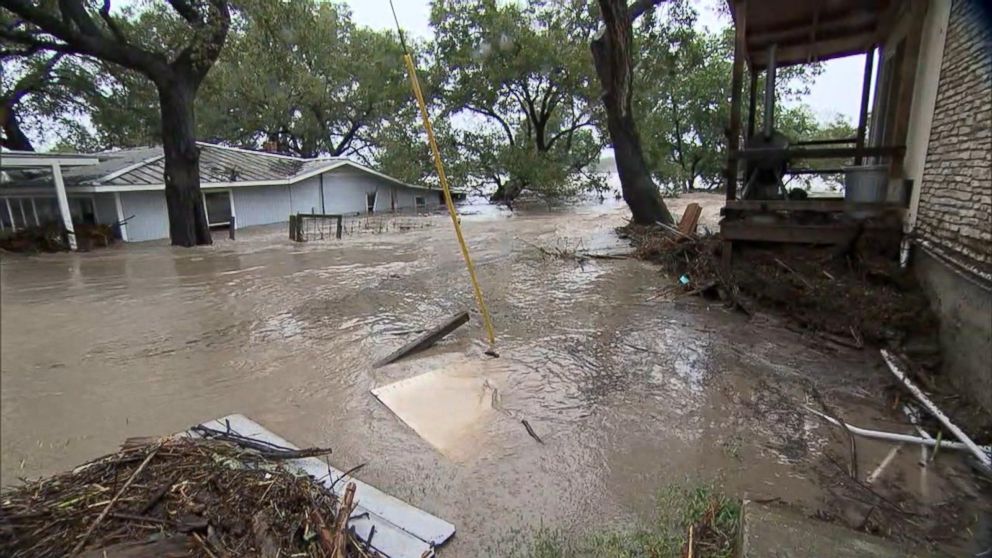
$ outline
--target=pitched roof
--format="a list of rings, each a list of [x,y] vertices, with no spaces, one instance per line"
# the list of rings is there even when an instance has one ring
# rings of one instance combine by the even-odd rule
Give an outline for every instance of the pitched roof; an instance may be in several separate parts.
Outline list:
[[[355,168],[405,186],[416,188],[424,187],[406,183],[344,158],[301,158],[198,142],[200,150],[200,177],[202,185],[250,183],[259,185],[269,183],[292,183],[343,166]],[[83,167],[63,169],[63,176],[67,185],[107,187],[161,187],[164,182],[164,155],[162,147],[142,147],[98,153],[100,164]],[[49,177],[41,177],[35,173],[10,179],[8,184],[12,186],[33,186],[48,182]]]

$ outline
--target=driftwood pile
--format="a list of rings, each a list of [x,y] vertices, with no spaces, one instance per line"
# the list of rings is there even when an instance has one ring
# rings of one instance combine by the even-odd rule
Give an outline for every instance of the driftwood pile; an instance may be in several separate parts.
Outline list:
[[[819,247],[788,245],[736,247],[730,270],[722,267],[722,240],[718,235],[690,236],[676,234],[670,229],[629,225],[618,232],[636,244],[636,257],[658,263],[687,283],[685,289],[695,294],[715,295],[734,304],[749,313],[762,309],[783,314],[804,330],[814,332],[841,344],[860,347],[866,344],[881,346],[899,345],[911,338],[931,337],[936,334],[937,322],[924,295],[910,273],[900,268],[893,253],[884,251],[884,244],[863,236],[847,247]]]
[[[354,485],[348,484],[342,503],[323,485],[284,466],[285,460],[327,454],[327,449],[293,450],[268,445],[217,432],[203,432],[214,436],[213,440],[181,436],[154,440],[130,440],[119,452],[94,460],[65,473],[5,490],[0,497],[0,546],[5,556],[67,556],[133,558],[159,556],[270,556],[345,557],[377,555],[346,529],[353,504]]]

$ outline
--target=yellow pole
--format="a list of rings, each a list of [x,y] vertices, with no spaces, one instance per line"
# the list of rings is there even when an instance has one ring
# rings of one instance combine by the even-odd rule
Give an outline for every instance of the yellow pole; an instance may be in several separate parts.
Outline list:
[[[415,66],[411,56],[408,52],[404,54],[404,60],[409,74],[413,92],[418,104],[426,132],[446,204],[467,269],[470,276],[476,300],[484,321],[490,348],[495,348],[495,337],[494,330],[489,313],[484,301],[482,291],[478,282],[474,266],[466,243],[464,239],[457,213],[451,195],[441,156],[417,75]]]

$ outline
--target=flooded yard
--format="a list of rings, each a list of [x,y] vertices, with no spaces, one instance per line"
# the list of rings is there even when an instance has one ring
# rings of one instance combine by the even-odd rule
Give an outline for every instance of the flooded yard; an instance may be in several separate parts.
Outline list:
[[[484,334],[458,248],[446,216],[430,217],[433,227],[301,244],[288,241],[284,226],[239,232],[237,242],[217,237],[214,246],[182,250],[162,244],[130,245],[84,254],[2,257],[2,484],[53,473],[114,450],[127,437],[176,432],[203,421],[233,413],[244,414],[299,445],[331,446],[330,462],[341,470],[367,462],[357,477],[453,523],[458,531],[441,555],[468,556],[512,552],[538,525],[567,531],[632,526],[652,519],[658,490],[679,482],[713,482],[735,495],[782,502],[839,521],[855,524],[870,507],[852,496],[825,453],[829,450],[847,460],[847,439],[802,409],[815,390],[852,425],[906,432],[905,419],[888,408],[883,388],[889,382],[877,353],[816,346],[768,316],[748,317],[696,298],[674,298],[664,292],[673,281],[653,265],[631,259],[574,261],[543,258],[534,247],[566,243],[589,250],[616,251],[625,247],[612,230],[623,223],[624,209],[611,204],[554,212],[464,215],[463,224],[497,331],[499,360],[484,356]],[[371,389],[443,366],[473,364],[499,387],[504,412],[447,456],[425,442],[369,393]],[[945,529],[948,543],[969,542],[982,527],[980,495],[958,455],[944,451],[927,475],[916,447],[905,447],[874,487],[911,513],[921,538]],[[472,320],[429,351],[377,370],[371,364],[446,316],[471,307]],[[863,479],[887,454],[890,444],[859,440],[857,458]],[[518,419],[526,419],[545,444],[530,437]],[[715,213],[708,208],[702,224],[715,225]],[[675,201],[678,213],[691,197]]]

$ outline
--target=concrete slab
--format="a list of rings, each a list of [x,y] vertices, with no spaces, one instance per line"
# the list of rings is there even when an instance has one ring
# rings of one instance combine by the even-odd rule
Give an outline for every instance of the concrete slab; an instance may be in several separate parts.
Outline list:
[[[855,531],[839,525],[805,517],[782,508],[759,504],[745,500],[742,513],[741,558],[819,558],[828,556],[834,558],[908,558],[924,556],[890,541]]]

